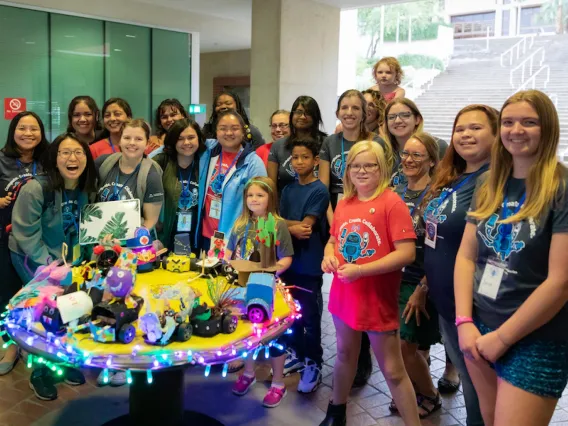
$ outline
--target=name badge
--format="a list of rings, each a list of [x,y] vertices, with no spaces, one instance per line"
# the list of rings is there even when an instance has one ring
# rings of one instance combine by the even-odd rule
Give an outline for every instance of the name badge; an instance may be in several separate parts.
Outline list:
[[[221,213],[222,204],[221,199],[216,198],[211,201],[211,203],[209,213],[209,217],[218,220],[220,219]]]
[[[480,294],[490,298],[494,301],[497,297],[499,290],[507,265],[491,257],[487,262],[482,277],[480,284],[477,291]]]
[[[438,222],[433,218],[428,218],[425,225],[425,244],[433,249],[437,248],[436,247],[437,232],[437,228]]]
[[[179,212],[178,214],[177,229],[178,232],[189,232],[191,231],[192,219],[192,213],[190,212]]]

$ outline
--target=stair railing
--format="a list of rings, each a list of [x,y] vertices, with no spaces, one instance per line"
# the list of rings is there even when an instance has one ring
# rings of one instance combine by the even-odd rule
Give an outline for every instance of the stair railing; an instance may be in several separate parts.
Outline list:
[[[521,84],[525,82],[525,78],[527,66],[528,64],[528,76],[526,77],[531,77],[533,74],[533,67],[536,57],[540,54],[540,58],[537,62],[539,67],[542,67],[545,57],[545,51],[543,47],[540,47],[534,51],[520,63],[510,70],[510,76],[509,80],[512,88],[515,88],[515,85],[513,81],[514,74],[521,68]]]
[[[517,88],[516,92],[523,90],[527,90],[530,83],[530,89],[536,89],[536,77],[542,72],[546,71],[546,76],[544,82],[543,88],[546,88],[548,83],[550,79],[550,65],[544,65],[530,77]]]
[[[507,56],[508,56],[508,64],[510,67],[513,63],[514,59],[519,59],[521,55],[526,53],[527,50],[527,39],[529,44],[528,49],[531,49],[534,43],[535,34],[530,34],[524,36],[516,43],[500,55],[500,63],[501,67],[505,67],[507,64],[504,63]]]

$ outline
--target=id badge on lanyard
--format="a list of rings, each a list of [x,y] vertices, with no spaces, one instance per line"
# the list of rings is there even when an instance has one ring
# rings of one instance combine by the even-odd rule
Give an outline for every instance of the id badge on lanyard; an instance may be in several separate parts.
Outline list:
[[[191,230],[192,218],[192,212],[186,211],[182,212],[181,210],[178,214],[177,229],[178,232],[190,232]]]
[[[507,264],[495,258],[489,258],[486,264],[477,292],[480,294],[490,298],[494,301],[497,297],[503,276],[507,269]]]
[[[211,201],[209,213],[209,217],[214,218],[212,219],[220,220],[222,204],[221,198],[213,198]]]
[[[432,249],[436,249],[437,232],[438,220],[431,214],[427,219],[425,226],[425,244]]]

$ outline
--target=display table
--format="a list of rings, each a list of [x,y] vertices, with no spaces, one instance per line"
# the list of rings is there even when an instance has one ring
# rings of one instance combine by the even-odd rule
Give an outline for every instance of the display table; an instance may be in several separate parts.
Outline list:
[[[111,370],[125,370],[130,382],[130,406],[129,415],[109,422],[107,426],[132,424],[138,426],[163,424],[170,426],[189,424],[200,425],[221,425],[217,421],[197,413],[184,412],[184,371],[188,365],[201,365],[205,367],[205,375],[209,375],[212,365],[222,364],[226,376],[227,363],[240,357],[253,356],[291,328],[297,309],[295,303],[286,290],[277,286],[272,319],[262,324],[254,324],[240,318],[235,331],[230,334],[220,333],[213,337],[205,338],[194,335],[186,342],[173,342],[165,346],[147,344],[137,327],[135,339],[130,344],[94,342],[90,333],[75,332],[71,335],[59,336],[47,335],[41,324],[35,322],[29,327],[16,324],[16,319],[21,317],[11,310],[5,320],[6,329],[14,341],[24,350],[34,355],[36,360],[55,370],[58,363],[79,366],[95,367]],[[180,304],[172,290],[179,287],[180,281],[202,292],[201,301],[211,305],[206,280],[198,277],[196,272],[174,273],[159,269],[152,272],[137,275],[134,293],[144,298],[150,309],[155,310],[164,303],[159,300],[166,299],[175,310]]]

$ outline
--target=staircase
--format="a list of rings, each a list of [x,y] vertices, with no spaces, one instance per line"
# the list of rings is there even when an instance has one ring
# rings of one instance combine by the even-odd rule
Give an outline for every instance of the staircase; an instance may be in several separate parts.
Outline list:
[[[431,86],[415,100],[424,118],[424,126],[425,130],[440,138],[450,141],[453,121],[458,111],[465,106],[474,103],[486,104],[500,110],[504,102],[521,84],[522,63],[525,59],[525,89],[534,88],[546,92],[556,104],[561,126],[561,134],[559,155],[563,161],[564,153],[568,149],[568,75],[562,70],[568,63],[568,36],[536,36],[531,46],[527,43],[524,53],[520,50],[518,60],[515,54],[512,65],[510,65],[510,55],[504,53],[519,42],[520,38],[490,40],[489,50],[486,49],[486,40],[475,39],[463,40],[455,40],[454,53],[445,72],[436,77]],[[540,69],[543,52],[544,56],[542,64],[545,68],[532,79],[528,81],[531,54],[533,62],[533,73]],[[511,84],[511,69],[519,66],[512,76],[513,86]]]

